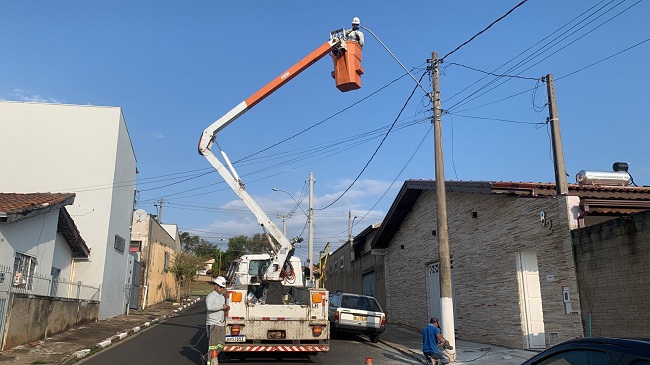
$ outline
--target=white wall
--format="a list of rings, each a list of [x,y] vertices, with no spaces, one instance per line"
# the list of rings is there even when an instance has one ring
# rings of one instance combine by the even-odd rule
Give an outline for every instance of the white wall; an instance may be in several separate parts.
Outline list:
[[[4,178],[0,180],[0,191],[25,193],[38,192],[76,192],[75,204],[66,207],[91,251],[89,261],[76,263],[74,280],[78,280],[90,285],[102,285],[99,319],[111,317],[124,313],[126,301],[124,290],[126,279],[130,218],[132,214],[136,174],[136,160],[121,109],[117,107],[105,107],[9,102],[0,101],[0,144],[5,151],[15,151],[9,159],[1,159],[0,165]],[[123,254],[113,249],[116,233],[127,241]]]
[[[61,270],[59,277],[67,281],[71,281],[70,272],[72,265],[72,250],[68,243],[65,239],[61,234],[57,234],[56,243],[54,249],[54,254],[53,259],[52,266]]]
[[[37,258],[37,264],[35,268],[35,273],[49,275],[51,270],[55,249],[56,232],[57,228],[59,211],[55,210],[41,215],[9,224],[4,223],[0,225],[0,265],[8,266],[13,269],[15,253],[17,252]]]

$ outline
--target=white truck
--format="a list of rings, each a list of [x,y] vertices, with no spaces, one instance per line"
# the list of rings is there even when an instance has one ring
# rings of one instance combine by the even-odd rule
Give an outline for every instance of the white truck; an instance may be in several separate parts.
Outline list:
[[[342,29],[330,32],[328,41],[206,128],[199,141],[198,149],[257,218],[259,224],[265,232],[269,243],[268,254],[246,255],[233,262],[228,276],[230,281],[226,296],[230,308],[226,315],[226,343],[222,351],[227,355],[239,355],[244,358],[246,353],[261,352],[296,352],[312,355],[329,350],[328,305],[328,291],[312,281],[307,286],[302,276],[302,265],[299,259],[293,256],[295,243],[290,241],[246,191],[243,183],[225,153],[220,151],[225,164],[213,154],[211,149],[219,131],[301,72],[326,55],[331,53],[334,63],[333,75],[338,89],[344,92],[360,88],[363,71],[361,64],[361,48],[356,42],[346,42],[346,32]]]

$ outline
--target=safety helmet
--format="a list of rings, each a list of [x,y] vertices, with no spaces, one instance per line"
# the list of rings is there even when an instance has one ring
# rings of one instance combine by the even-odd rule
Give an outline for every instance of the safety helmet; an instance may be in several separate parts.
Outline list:
[[[226,281],[224,277],[220,276],[218,276],[212,280],[212,284],[213,283],[220,286],[221,287],[226,287]]]
[[[360,25],[360,19],[358,17],[354,17],[352,21],[352,25]]]

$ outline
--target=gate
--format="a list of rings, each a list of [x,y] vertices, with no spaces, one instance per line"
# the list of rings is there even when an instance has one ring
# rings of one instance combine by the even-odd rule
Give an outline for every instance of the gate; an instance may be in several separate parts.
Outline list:
[[[7,315],[8,302],[9,302],[10,289],[12,280],[12,269],[8,266],[4,266],[0,265],[0,349],[2,349],[3,337]]]
[[[138,309],[140,304],[139,301],[140,296],[139,296],[141,273],[141,263],[138,261],[134,261],[131,279],[131,286],[129,306],[130,309]]]

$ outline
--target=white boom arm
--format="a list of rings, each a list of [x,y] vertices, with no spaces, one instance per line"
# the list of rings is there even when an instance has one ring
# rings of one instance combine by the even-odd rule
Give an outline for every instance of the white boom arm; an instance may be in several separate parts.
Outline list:
[[[229,169],[212,153],[211,148],[218,132],[224,128],[259,102],[289,81],[317,61],[332,51],[337,51],[341,48],[345,48],[345,42],[342,35],[343,29],[331,32],[329,40],[247,99],[239,104],[204,130],[199,142],[198,150],[200,154],[204,156],[256,217],[259,225],[265,228],[279,243],[279,248],[271,241],[272,251],[270,265],[263,279],[269,281],[283,281],[282,269],[293,253],[294,246],[261,208],[245,190],[243,183],[230,163],[226,155],[222,153],[224,159]]]

